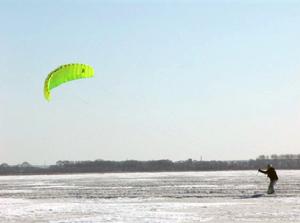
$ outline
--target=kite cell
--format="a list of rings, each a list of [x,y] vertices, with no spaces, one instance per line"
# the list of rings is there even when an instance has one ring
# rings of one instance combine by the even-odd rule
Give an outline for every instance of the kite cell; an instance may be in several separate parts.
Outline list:
[[[66,82],[79,79],[93,77],[94,75],[94,69],[90,66],[85,64],[81,64],[73,63],[74,64],[69,64],[63,65],[59,67],[50,73],[47,77],[44,84],[44,95],[46,100],[50,101],[51,97],[50,90]]]

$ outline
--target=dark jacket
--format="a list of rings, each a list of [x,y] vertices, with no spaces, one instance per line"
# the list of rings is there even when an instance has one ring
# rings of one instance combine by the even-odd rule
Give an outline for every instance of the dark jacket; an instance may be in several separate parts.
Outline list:
[[[274,180],[278,180],[278,177],[274,168],[273,167],[269,167],[266,171],[259,169],[258,171],[262,173],[267,174],[267,175],[270,179],[271,181]]]

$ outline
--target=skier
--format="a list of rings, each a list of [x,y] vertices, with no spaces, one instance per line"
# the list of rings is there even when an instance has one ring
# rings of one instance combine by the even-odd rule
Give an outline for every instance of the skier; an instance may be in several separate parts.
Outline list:
[[[258,169],[258,171],[262,173],[267,174],[267,175],[270,179],[270,183],[269,184],[267,193],[269,194],[273,194],[275,192],[274,187],[274,186],[278,180],[278,177],[276,172],[274,168],[271,164],[268,164],[266,170]]]

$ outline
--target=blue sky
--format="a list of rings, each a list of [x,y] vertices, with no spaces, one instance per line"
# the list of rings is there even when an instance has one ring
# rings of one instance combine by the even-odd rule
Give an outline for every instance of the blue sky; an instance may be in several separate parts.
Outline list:
[[[12,164],[28,161],[34,164],[53,163],[59,160],[84,160],[107,159],[113,160],[136,159],[142,160],[155,159],[170,159],[174,160],[191,159],[223,160],[256,158],[259,154],[288,153],[299,153],[300,103],[300,28],[300,3],[296,1],[95,1],[36,1],[0,0],[0,69],[0,161]],[[52,90],[52,102],[47,102],[43,97],[43,83],[48,73],[60,65],[74,62],[87,63],[95,68],[95,78],[71,82]]]

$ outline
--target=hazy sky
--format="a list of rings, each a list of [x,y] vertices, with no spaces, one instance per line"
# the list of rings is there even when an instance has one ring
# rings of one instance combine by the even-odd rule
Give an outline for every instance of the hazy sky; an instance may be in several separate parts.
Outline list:
[[[299,153],[300,141],[300,1],[257,1],[253,0],[227,1],[157,1],[123,1],[101,0],[63,1],[54,0],[40,1],[0,0],[0,104],[0,163],[16,164],[27,161],[33,164],[54,163],[58,160],[87,160],[104,159],[115,160],[136,159],[140,160],[161,159],[181,160],[189,158],[211,160],[245,159],[254,158],[261,154]],[[43,98],[43,85],[47,74],[60,65],[74,62],[87,63],[95,68],[95,78],[70,82],[52,90],[52,101],[48,102]]]

